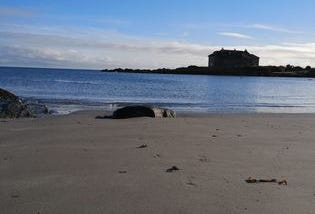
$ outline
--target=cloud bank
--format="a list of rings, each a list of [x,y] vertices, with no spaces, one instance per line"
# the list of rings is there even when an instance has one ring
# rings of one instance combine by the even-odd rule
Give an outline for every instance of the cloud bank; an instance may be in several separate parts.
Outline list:
[[[5,66],[24,66],[47,67],[100,69],[106,68],[110,69],[119,67],[126,68],[158,68],[163,67],[172,68],[192,65],[207,66],[207,56],[214,51],[222,48],[222,46],[216,45],[209,45],[179,41],[167,40],[160,40],[126,35],[115,32],[109,32],[98,29],[88,31],[83,29],[79,29],[52,27],[30,27],[24,26],[18,29],[16,26],[4,31],[0,31],[0,65]],[[224,46],[225,49],[246,49],[255,54],[261,57],[261,65],[282,65],[291,64],[304,66],[309,65],[315,66],[315,42],[313,43],[289,43],[243,46]],[[252,37],[238,33],[226,32],[221,32],[220,35],[231,37],[244,40],[248,39],[252,39]]]

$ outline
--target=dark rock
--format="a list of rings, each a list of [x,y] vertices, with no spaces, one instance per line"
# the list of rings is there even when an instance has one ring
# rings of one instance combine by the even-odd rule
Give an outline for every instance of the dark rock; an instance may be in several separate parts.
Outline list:
[[[12,93],[1,88],[0,89],[0,101],[17,101],[20,99],[17,96]]]
[[[53,115],[57,115],[58,113],[58,111],[54,110],[50,110],[49,109],[48,114]]]
[[[111,116],[107,116],[109,115],[99,116],[101,115],[97,116],[96,115],[95,119],[110,119],[113,117]]]
[[[115,119],[124,119],[138,117],[144,117],[161,118],[165,117],[174,118],[176,117],[176,113],[173,111],[168,109],[158,108],[148,106],[144,106],[139,105],[135,106],[127,106],[122,108],[115,111],[114,112],[112,118]]]
[[[28,117],[32,117],[32,116],[31,112],[27,109],[27,107],[16,95],[12,94],[12,93],[0,88],[0,118],[13,118]]]
[[[176,166],[172,166],[172,167],[166,170],[166,172],[171,173],[171,172],[181,170]]]
[[[27,109],[31,112],[32,115],[42,115],[49,114],[49,111],[46,105],[34,103],[31,103],[26,105]]]
[[[22,100],[17,96],[10,92],[0,88],[0,118],[14,118],[29,117],[33,117],[37,115],[42,115],[47,114],[49,113],[48,108],[44,105],[26,100]]]

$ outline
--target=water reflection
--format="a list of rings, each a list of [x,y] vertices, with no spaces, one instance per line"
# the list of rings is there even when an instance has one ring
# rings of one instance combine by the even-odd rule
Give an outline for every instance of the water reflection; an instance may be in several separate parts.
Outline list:
[[[213,112],[290,112],[294,113],[305,112],[310,112],[315,113],[315,87],[313,79],[299,78],[279,78],[223,76],[177,75],[143,74],[103,73],[96,71],[68,70],[36,69],[0,68],[0,86],[12,91],[21,96],[28,98],[32,97],[38,99],[53,106],[67,106],[67,104],[76,105],[76,109],[81,107],[88,108],[99,106],[115,106],[126,103],[143,103],[154,104],[179,110],[190,111]]]

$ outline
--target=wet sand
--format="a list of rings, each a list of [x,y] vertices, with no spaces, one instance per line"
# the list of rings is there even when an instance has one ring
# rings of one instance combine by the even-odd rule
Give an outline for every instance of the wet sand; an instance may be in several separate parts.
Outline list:
[[[311,213],[315,211],[315,114],[261,114],[203,115],[179,117],[175,119],[163,119],[141,118],[122,120],[94,119],[100,112],[80,112],[71,115],[49,118],[12,120],[0,119],[0,213],[8,214],[15,213],[115,213],[119,214],[130,213],[188,213]],[[244,181],[249,177],[260,179],[287,179],[288,186],[274,183],[249,184]],[[167,170],[175,165],[179,170]]]

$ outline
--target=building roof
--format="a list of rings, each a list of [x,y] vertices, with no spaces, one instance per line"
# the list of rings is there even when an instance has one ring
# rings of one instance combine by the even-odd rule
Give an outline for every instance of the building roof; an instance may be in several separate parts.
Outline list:
[[[227,50],[221,49],[220,51],[216,51],[209,55],[209,57],[215,56],[228,57],[226,56],[241,57],[247,56],[254,58],[259,58],[259,57],[253,54],[250,54],[247,50],[243,51],[235,50]]]

